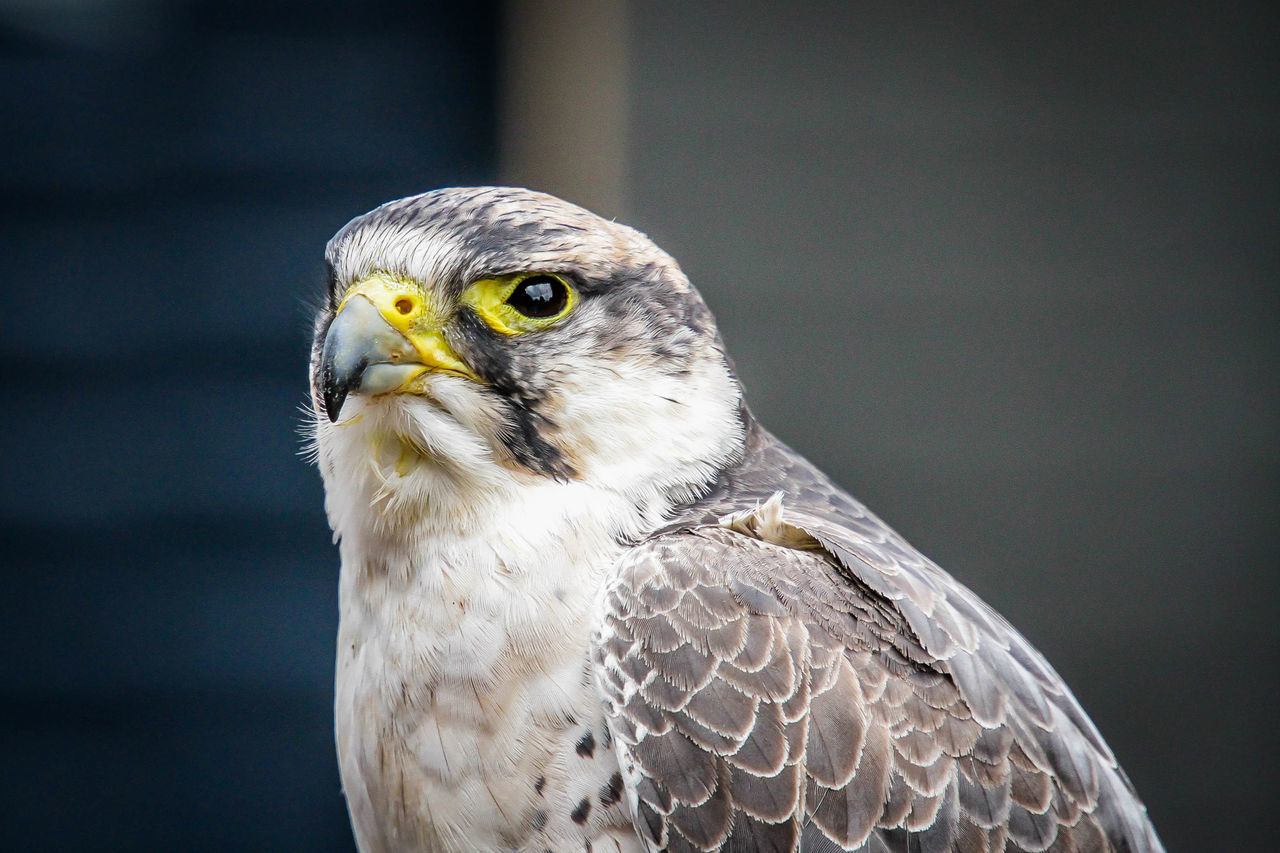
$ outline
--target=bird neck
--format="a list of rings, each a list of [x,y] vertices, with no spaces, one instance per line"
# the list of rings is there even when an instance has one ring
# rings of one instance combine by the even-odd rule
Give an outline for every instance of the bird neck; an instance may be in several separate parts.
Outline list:
[[[633,541],[659,529],[675,510],[703,496],[724,470],[742,460],[749,417],[742,408],[740,388],[723,361],[707,359],[681,383],[652,371],[627,378],[620,393],[602,379],[563,391],[565,401],[556,411],[556,438],[574,462],[572,478],[554,478],[520,467],[450,412],[412,395],[384,395],[347,403],[342,422],[317,421],[316,453],[326,486],[326,509],[337,538],[362,542],[364,553],[413,553],[433,542],[480,538],[538,547],[557,547],[554,541],[579,532],[611,541]]]

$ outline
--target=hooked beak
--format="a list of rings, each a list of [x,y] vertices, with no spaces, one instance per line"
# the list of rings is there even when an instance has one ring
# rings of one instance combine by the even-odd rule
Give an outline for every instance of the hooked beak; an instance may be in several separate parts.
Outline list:
[[[376,276],[358,283],[348,292],[326,334],[320,361],[321,387],[326,416],[335,423],[349,394],[372,396],[399,391],[414,391],[408,385],[427,371],[445,372],[479,380],[450,349],[441,333],[439,317],[429,310],[424,293],[417,285]]]

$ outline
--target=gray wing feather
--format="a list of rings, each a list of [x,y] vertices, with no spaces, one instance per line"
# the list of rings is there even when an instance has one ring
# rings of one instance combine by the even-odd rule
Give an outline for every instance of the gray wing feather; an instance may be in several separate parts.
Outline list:
[[[596,636],[595,663],[638,831],[654,850],[959,851],[1162,851],[1142,807],[1102,739],[1053,670],[1021,636],[981,601],[864,511],[855,524],[777,506],[772,513],[744,512],[722,525],[697,525],[665,534],[633,548],[617,568]]]

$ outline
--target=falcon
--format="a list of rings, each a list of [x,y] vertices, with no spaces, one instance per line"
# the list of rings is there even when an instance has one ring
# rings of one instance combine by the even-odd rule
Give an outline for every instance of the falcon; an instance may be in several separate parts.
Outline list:
[[[1003,618],[754,420],[709,309],[674,260],[640,233],[546,194],[511,188],[454,188],[390,202],[348,223],[327,245],[328,289],[316,323],[310,371],[316,455],[341,561],[335,708],[340,777],[361,851],[778,851],[886,853],[1009,851],[1162,851],[1141,801],[1095,727],[1046,660]]]

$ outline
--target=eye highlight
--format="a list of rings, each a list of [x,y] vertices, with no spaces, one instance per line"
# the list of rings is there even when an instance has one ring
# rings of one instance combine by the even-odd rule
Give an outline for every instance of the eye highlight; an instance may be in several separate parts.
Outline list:
[[[527,272],[513,275],[475,281],[462,293],[461,302],[470,307],[495,331],[508,335],[518,335],[549,327],[571,312],[578,300],[577,292],[566,279],[556,274],[541,272]]]
[[[564,282],[550,275],[535,275],[520,281],[505,300],[507,304],[526,317],[533,319],[544,319],[561,315],[567,305],[570,293]]]

